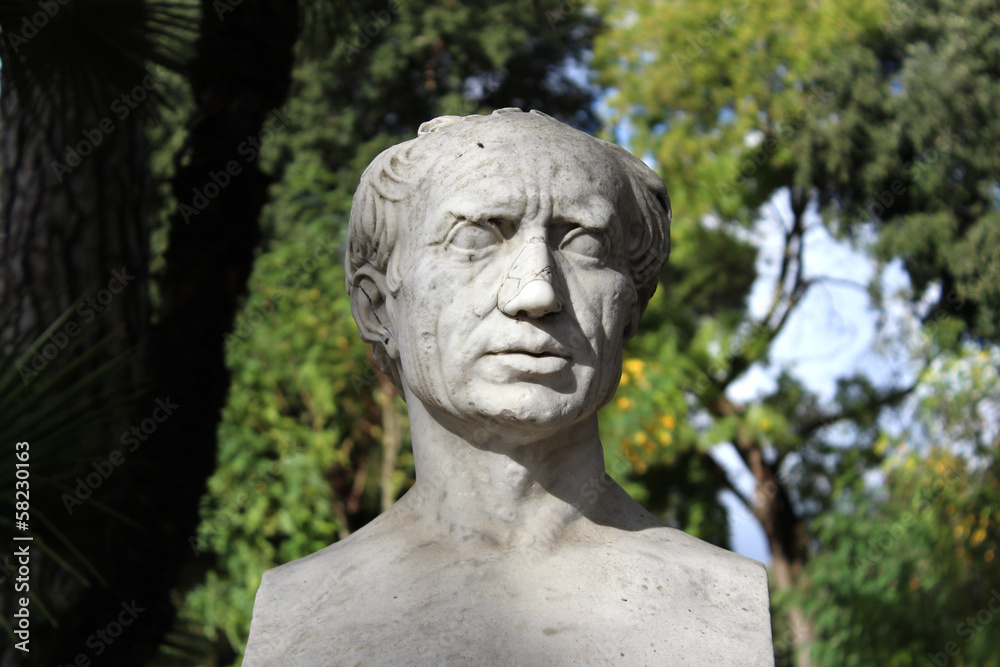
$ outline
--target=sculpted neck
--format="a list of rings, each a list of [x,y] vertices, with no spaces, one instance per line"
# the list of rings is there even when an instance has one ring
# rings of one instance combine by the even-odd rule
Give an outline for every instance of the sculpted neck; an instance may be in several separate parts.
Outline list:
[[[606,490],[610,483],[606,476],[596,414],[558,432],[540,435],[529,441],[504,436],[504,429],[493,426],[469,429],[468,434],[444,427],[415,397],[408,404],[416,472],[415,486],[399,503],[424,518],[451,532],[464,533],[505,548],[534,545],[543,547],[556,541],[575,528],[594,506],[599,497],[595,489]]]

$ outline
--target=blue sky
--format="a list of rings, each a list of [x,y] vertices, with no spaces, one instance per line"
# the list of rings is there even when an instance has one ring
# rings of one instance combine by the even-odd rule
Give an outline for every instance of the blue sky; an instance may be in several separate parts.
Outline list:
[[[770,365],[756,364],[727,390],[730,399],[743,404],[774,390],[778,373],[784,368],[802,382],[824,402],[833,399],[837,379],[863,370],[878,386],[896,384],[906,379],[906,368],[897,366],[875,351],[878,338],[876,314],[864,286],[874,277],[876,266],[867,253],[831,236],[813,211],[808,217],[804,256],[807,278],[821,276],[838,279],[811,287],[772,346]],[[761,250],[757,266],[759,274],[748,303],[751,315],[761,317],[765,314],[776,278],[783,246],[781,220],[791,220],[787,192],[781,190],[763,211],[764,215],[754,228],[753,239]],[[757,521],[730,492],[722,499],[730,510],[734,551],[768,563],[770,557],[763,531]],[[718,446],[711,454],[729,471],[736,487],[749,497],[753,496],[754,480],[730,444]],[[889,264],[879,278],[887,293],[896,293],[909,287],[906,275],[898,264]]]

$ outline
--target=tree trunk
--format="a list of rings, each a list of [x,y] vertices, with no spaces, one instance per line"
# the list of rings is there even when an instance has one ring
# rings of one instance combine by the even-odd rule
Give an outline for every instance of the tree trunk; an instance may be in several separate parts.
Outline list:
[[[259,149],[273,132],[281,132],[287,120],[278,111],[290,87],[294,45],[299,31],[297,2],[250,0],[234,5],[203,0],[200,38],[190,77],[196,105],[185,146],[175,162],[180,165],[172,186],[179,205],[170,222],[165,272],[158,279],[162,300],[158,322],[152,327],[147,362],[153,378],[149,402],[168,399],[177,406],[176,415],[161,424],[156,447],[145,450],[146,474],[132,478],[131,501],[147,509],[157,530],[147,534],[143,544],[147,571],[161,580],[154,589],[164,604],[183,564],[192,565],[201,498],[216,464],[218,423],[229,390],[230,374],[226,366],[224,336],[231,331],[236,311],[244,297],[260,237],[259,218],[271,179],[258,168]],[[211,563],[193,563],[195,570],[205,570]]]
[[[120,342],[107,352],[110,356],[131,346],[143,346],[148,315],[148,235],[145,221],[148,184],[148,150],[139,113],[120,120],[110,113],[104,117],[91,113],[75,118],[58,117],[64,111],[36,101],[22,106],[12,83],[4,72],[0,102],[3,126],[0,141],[0,204],[3,216],[0,238],[0,312],[16,309],[16,316],[4,332],[5,339],[29,331],[41,332],[79,299],[93,299],[82,304],[73,317],[86,340],[96,340],[113,331],[121,331]],[[28,384],[49,368],[39,363],[25,368],[21,378]],[[106,134],[98,128],[102,120],[113,120],[113,131]]]
[[[93,472],[89,459],[80,460],[82,441],[94,441],[85,455],[101,462],[118,443],[108,433],[120,433],[129,422],[128,407],[94,406],[95,396],[127,397],[135,394],[143,371],[138,363],[90,383],[88,391],[68,397],[61,393],[73,381],[130,349],[143,349],[148,318],[148,241],[145,217],[148,186],[148,150],[140,111],[120,119],[108,109],[64,108],[32,88],[27,94],[35,99],[21,100],[4,66],[0,104],[3,125],[0,137],[0,204],[3,218],[0,234],[0,316],[11,314],[0,334],[0,357],[10,357],[13,342],[23,334],[33,340],[68,309],[72,312],[67,322],[35,346],[35,354],[19,368],[23,385],[49,381],[84,351],[97,352],[85,367],[53,389],[52,401],[68,398],[72,405],[63,403],[62,416],[84,408],[102,411],[85,430],[55,440],[35,437],[33,432],[16,434],[31,444],[31,533],[35,538],[31,552],[31,592],[43,600],[59,622],[58,630],[48,623],[37,602],[31,603],[33,663],[45,664],[62,650],[74,660],[101,617],[90,612],[121,604],[124,599],[102,600],[110,592],[96,582],[116,577],[110,560],[121,550],[121,521],[104,511],[69,513],[53,480],[61,472],[68,479]],[[85,586],[41,550],[42,539],[81,572],[87,567],[54,539],[41,518],[46,517],[98,569]],[[16,652],[8,647],[0,652],[0,665],[14,664]],[[0,549],[5,557],[11,548],[5,543]],[[95,342],[111,336],[95,351]],[[6,612],[12,600],[2,600]],[[102,492],[117,481],[112,477]],[[81,347],[65,347],[71,340]]]
[[[760,448],[755,445],[748,448],[747,457],[750,469],[756,479],[756,513],[761,522],[771,551],[773,564],[773,583],[776,590],[783,591],[793,588],[796,579],[805,565],[806,556],[804,535],[800,521],[796,514],[785,489],[775,477],[773,469],[764,460]],[[811,637],[811,629],[808,621],[799,608],[792,607],[788,612],[790,627],[788,632],[776,631],[775,653],[779,654],[798,649],[798,655],[795,660],[796,667],[809,667],[811,663],[806,645]]]
[[[132,520],[127,522],[107,515],[73,516],[73,525],[90,527],[100,548],[92,555],[105,580],[67,601],[73,608],[64,617],[50,664],[73,664],[81,653],[94,660],[93,634],[117,619],[125,604],[137,616],[126,631],[106,645],[99,659],[107,664],[143,665],[157,650],[176,613],[171,593],[196,555],[190,545],[199,521],[199,503],[216,458],[216,430],[229,385],[223,343],[247,284],[260,235],[258,222],[270,180],[258,167],[259,149],[271,132],[281,131],[283,116],[271,114],[287,96],[298,29],[298,8],[295,2],[248,0],[238,4],[203,1],[200,37],[190,75],[196,106],[173,185],[180,207],[171,220],[165,272],[159,279],[162,302],[157,322],[148,330],[146,223],[142,206],[148,171],[141,123],[135,114],[119,124],[101,147],[66,174],[52,168],[54,160],[67,165],[65,144],[76,145],[84,136],[61,136],[50,128],[47,117],[21,115],[11,87],[4,82],[3,188],[6,238],[0,239],[5,272],[0,277],[0,305],[11,307],[15,299],[22,299],[15,324],[2,340],[11,340],[19,329],[44,324],[77,298],[105,288],[121,266],[137,278],[117,294],[87,329],[95,335],[123,326],[126,335],[116,350],[135,345],[140,355],[132,375],[144,378],[146,391],[138,393],[131,424],[142,427],[122,469],[101,490],[104,503]],[[98,126],[85,121],[79,132]]]

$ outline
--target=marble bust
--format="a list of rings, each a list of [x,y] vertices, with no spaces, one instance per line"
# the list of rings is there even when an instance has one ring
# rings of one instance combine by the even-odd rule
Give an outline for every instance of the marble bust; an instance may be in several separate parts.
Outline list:
[[[407,402],[417,482],[394,506],[362,529],[329,547],[266,573],[256,599],[244,666],[416,665],[773,665],[766,572],[761,563],[722,550],[663,524],[629,497],[605,472],[596,412],[611,399],[620,378],[623,346],[634,333],[668,254],[670,211],[666,189],[657,175],[629,152],[564,125],[542,113],[504,109],[487,116],[441,117],[423,124],[418,137],[382,152],[365,171],[352,206],[346,266],[352,309],[361,335]]]

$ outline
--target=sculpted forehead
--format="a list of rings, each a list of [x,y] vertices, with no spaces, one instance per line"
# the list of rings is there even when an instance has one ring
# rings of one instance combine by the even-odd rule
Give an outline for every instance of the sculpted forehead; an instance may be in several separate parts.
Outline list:
[[[551,187],[556,187],[570,174],[586,175],[598,189],[628,187],[619,163],[598,140],[562,124],[524,114],[518,114],[512,118],[490,116],[481,121],[467,123],[442,136],[438,152],[439,156],[428,175],[430,183],[446,182],[452,187],[462,187],[492,175],[510,175],[511,165],[521,165],[524,174],[534,176]]]
[[[596,140],[588,135],[553,121],[517,113],[511,118],[492,116],[457,128],[441,137],[436,148],[439,157],[431,164],[423,182],[421,213],[427,213],[447,199],[453,203],[459,200],[473,208],[479,204],[493,208],[506,207],[510,216],[524,215],[523,207],[542,204],[537,200],[547,198],[564,213],[573,209],[590,209],[595,218],[609,219],[617,208],[628,204],[631,193],[626,175],[615,157]]]

